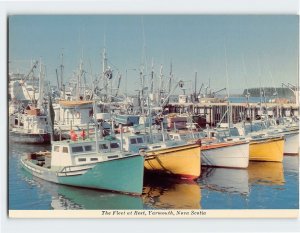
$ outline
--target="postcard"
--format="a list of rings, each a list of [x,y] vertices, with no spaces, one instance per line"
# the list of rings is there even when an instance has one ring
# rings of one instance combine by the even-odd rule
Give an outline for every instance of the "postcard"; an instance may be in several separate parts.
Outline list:
[[[295,15],[216,15],[194,14],[23,14],[16,13],[7,15],[8,68],[7,72],[8,116],[8,218],[214,218],[297,218],[299,209],[299,18]]]

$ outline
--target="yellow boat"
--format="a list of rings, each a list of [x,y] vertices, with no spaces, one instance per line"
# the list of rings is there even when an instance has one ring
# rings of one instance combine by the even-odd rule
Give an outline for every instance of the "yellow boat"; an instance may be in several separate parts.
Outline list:
[[[250,140],[249,153],[249,160],[256,161],[280,162],[284,161],[283,160],[284,142],[284,138],[282,137],[261,137],[255,138],[255,137]]]
[[[178,177],[186,179],[195,179],[200,176],[201,171],[200,148],[200,144],[185,144],[183,145],[149,150],[145,151],[145,160],[144,165],[146,170],[158,172],[170,175],[178,176]]]

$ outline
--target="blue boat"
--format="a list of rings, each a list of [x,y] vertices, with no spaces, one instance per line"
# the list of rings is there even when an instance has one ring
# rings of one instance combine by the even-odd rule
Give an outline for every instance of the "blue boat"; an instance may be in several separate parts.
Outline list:
[[[47,151],[27,154],[21,157],[21,163],[24,169],[35,176],[48,181],[61,184],[88,188],[115,191],[128,194],[141,195],[143,187],[144,165],[144,157],[138,154],[123,152],[120,148],[119,141],[111,139],[109,140],[105,139],[98,141],[88,139],[84,140],[74,141],[68,140],[64,141],[52,142],[52,148],[51,152]]]

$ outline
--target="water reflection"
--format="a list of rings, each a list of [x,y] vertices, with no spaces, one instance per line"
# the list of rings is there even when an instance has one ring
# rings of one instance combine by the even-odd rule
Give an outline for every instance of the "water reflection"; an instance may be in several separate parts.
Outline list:
[[[274,162],[250,162],[248,169],[234,169],[222,168],[202,167],[202,174],[199,181],[204,187],[210,190],[217,191],[225,193],[231,193],[247,195],[250,193],[250,189],[251,185],[284,185],[285,181],[284,176],[283,164]]]
[[[283,164],[282,163],[274,162],[250,162],[248,167],[249,181],[250,184],[269,185],[284,185],[285,181],[284,176]]]
[[[285,173],[286,172],[298,173],[299,171],[299,155],[285,155],[284,157],[283,164]]]
[[[24,145],[10,144],[9,149],[9,209],[61,209],[65,210],[88,209],[202,209],[286,209],[290,208],[295,209],[299,208],[299,178],[298,174],[299,170],[299,156],[284,156],[284,163],[260,162],[250,162],[248,169],[235,169],[203,167],[201,176],[196,182],[192,181],[177,180],[170,178],[163,178],[159,176],[145,175],[143,195],[138,197],[109,192],[67,186],[54,184],[34,177],[21,168],[19,160],[21,155],[26,152],[50,149],[49,146]]]
[[[149,177],[145,177],[144,184],[143,195],[143,199],[145,204],[148,208],[161,209],[201,209],[200,201],[201,203],[201,191],[200,187],[198,183],[194,181],[183,180],[179,180],[168,178],[163,178],[156,176],[151,176]]]
[[[230,193],[247,195],[250,191],[248,181],[248,173],[247,169],[238,169],[220,168],[206,167],[202,167],[201,176],[199,180],[200,183],[207,189],[215,191]]]
[[[105,192],[97,190],[91,190],[73,187],[58,185],[58,198],[52,200],[51,205],[54,209],[78,209],[78,205],[82,209],[126,209],[124,210],[131,209],[143,209],[143,204],[141,196],[133,196],[110,192]]]
[[[91,210],[94,209],[143,209],[143,205],[142,198],[139,196],[124,195],[119,193],[107,192],[99,190],[86,189],[56,184],[42,180],[33,176],[24,170],[23,175],[24,173],[23,180],[31,185],[37,188],[43,193],[48,193],[51,197],[51,208],[57,210],[64,210],[87,209]]]

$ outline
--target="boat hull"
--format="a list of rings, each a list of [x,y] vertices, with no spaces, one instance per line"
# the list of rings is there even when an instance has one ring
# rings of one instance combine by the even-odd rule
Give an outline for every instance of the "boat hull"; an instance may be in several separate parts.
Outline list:
[[[142,156],[131,156],[126,158],[118,159],[86,165],[66,167],[57,171],[41,167],[33,163],[27,159],[27,156],[23,156],[21,160],[22,167],[33,175],[45,180],[56,183],[61,184],[82,187],[96,189],[115,191],[123,193],[142,195],[144,167],[143,169],[144,159]]]
[[[291,133],[286,133],[284,136],[284,141],[285,139],[284,146],[284,154],[298,154],[299,152],[299,132],[295,132]]]
[[[250,160],[255,161],[263,161],[278,162],[282,162],[283,160],[284,143],[284,139],[282,138],[266,138],[268,139],[264,139],[252,140],[250,143],[249,152]]]
[[[18,132],[10,131],[9,138],[12,141],[20,143],[37,144],[43,144],[50,143],[51,139],[50,134],[27,134]]]
[[[247,168],[249,163],[249,143],[220,143],[220,144],[204,146],[201,147],[201,161],[202,165],[207,166],[221,167],[236,168]]]
[[[162,174],[176,176],[185,179],[195,179],[200,176],[201,170],[200,150],[200,146],[196,144],[191,144],[174,147],[161,149],[158,150],[146,151],[145,161],[144,166],[147,171],[152,171],[162,173]]]

